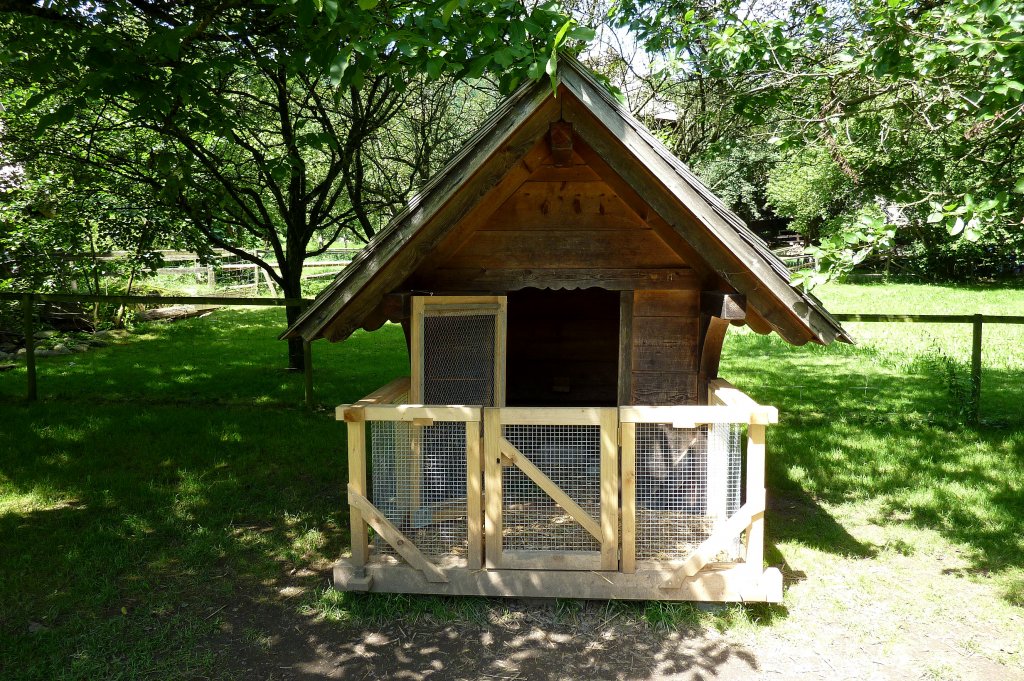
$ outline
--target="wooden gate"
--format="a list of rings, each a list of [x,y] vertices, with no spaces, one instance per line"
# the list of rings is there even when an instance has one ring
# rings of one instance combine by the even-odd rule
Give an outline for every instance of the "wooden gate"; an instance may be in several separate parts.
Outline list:
[[[521,569],[618,570],[618,413],[616,408],[511,408],[484,408],[485,510],[485,553],[487,568]]]

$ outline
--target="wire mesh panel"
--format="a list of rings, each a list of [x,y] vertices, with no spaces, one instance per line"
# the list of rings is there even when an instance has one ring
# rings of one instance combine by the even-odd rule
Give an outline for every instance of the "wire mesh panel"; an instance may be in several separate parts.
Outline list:
[[[466,486],[467,473],[466,424],[462,422],[437,422],[428,426],[419,426],[407,421],[371,421],[369,448],[371,463],[372,501],[379,511],[390,521],[425,555],[437,558],[447,556],[465,557],[467,550],[467,519]],[[374,540],[374,548],[382,554],[397,555],[389,544],[377,535]]]
[[[601,518],[601,430],[599,425],[503,425],[503,437],[527,458],[589,515],[596,520]],[[502,550],[589,551],[601,551],[601,544],[563,508],[516,466],[507,466],[502,471]]]
[[[495,405],[495,373],[496,319],[493,314],[473,315],[427,315],[423,321],[423,400],[425,404]]]
[[[740,426],[736,424],[703,425],[692,428],[677,428],[665,423],[637,423],[636,431],[636,558],[640,560],[669,560],[686,558],[710,535],[718,523],[732,515],[739,509],[741,474]],[[738,554],[738,540],[721,560],[731,560]]]

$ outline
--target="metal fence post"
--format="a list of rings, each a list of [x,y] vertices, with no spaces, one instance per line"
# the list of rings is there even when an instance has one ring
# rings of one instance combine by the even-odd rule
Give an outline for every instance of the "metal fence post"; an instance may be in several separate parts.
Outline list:
[[[37,383],[35,355],[33,312],[34,295],[30,293],[22,296],[23,318],[23,329],[25,340],[27,383],[27,400],[31,402],[37,400]]]
[[[980,418],[980,407],[982,372],[982,340],[983,314],[975,314],[973,318],[972,351],[971,380],[971,422],[977,424]]]

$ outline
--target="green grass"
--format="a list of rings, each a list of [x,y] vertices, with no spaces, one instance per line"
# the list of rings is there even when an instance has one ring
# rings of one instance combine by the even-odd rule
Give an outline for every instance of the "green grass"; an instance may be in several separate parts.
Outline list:
[[[302,410],[302,376],[284,371],[285,346],[277,340],[282,310],[220,311],[206,318],[142,327],[117,345],[78,355],[39,359],[40,404],[23,405],[24,369],[0,373],[0,655],[0,677],[37,679],[225,676],[234,669],[217,644],[224,608],[244,597],[274,602],[285,576],[314,570],[288,608],[339,625],[405,620],[509,622],[542,605],[490,600],[339,594],[316,577],[348,543],[343,503],[344,434],[329,412]],[[968,327],[935,327],[926,341],[919,325],[849,325],[863,345],[794,348],[775,338],[737,332],[728,338],[721,373],[762,402],[778,405],[782,420],[769,430],[768,563],[781,566],[787,579],[786,605],[706,609],[683,603],[589,604],[560,600],[547,606],[551,622],[570,624],[590,616],[662,628],[715,628],[739,637],[790,636],[822,629],[855,641],[895,640],[908,620],[961,623],[966,632],[979,625],[1021,644],[1019,621],[1024,605],[1024,369],[1024,327],[986,330],[983,418],[981,428],[963,427],[942,352],[959,362],[970,338]],[[408,370],[401,328],[388,325],[376,333],[359,333],[342,345],[315,344],[317,399],[326,406],[354,400]],[[818,292],[833,310],[853,312],[1024,312],[1024,291],[1017,289],[968,290],[926,286],[837,285]],[[264,647],[266,626],[240,632],[246,645]],[[1020,654],[983,653],[1020,667]],[[980,637],[963,645],[985,647]]]

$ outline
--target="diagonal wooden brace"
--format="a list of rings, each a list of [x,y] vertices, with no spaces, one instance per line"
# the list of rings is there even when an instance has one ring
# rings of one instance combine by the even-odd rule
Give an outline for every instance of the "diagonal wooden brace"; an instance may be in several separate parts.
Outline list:
[[[448,582],[448,578],[436,565],[429,561],[411,541],[376,508],[370,501],[349,486],[348,491],[348,503],[361,512],[364,520],[382,537],[413,567],[421,571],[429,582],[440,583]]]
[[[600,524],[563,491],[542,471],[514,446],[502,437],[499,444],[501,453],[506,457],[546,493],[550,496],[585,529],[596,538],[598,542],[603,542],[602,530]]]
[[[704,567],[711,562],[714,556],[749,527],[756,516],[763,514],[765,505],[765,500],[763,495],[758,499],[749,499],[739,510],[716,529],[674,572],[671,577],[661,585],[661,589],[677,589],[681,587],[687,578],[693,577]]]

